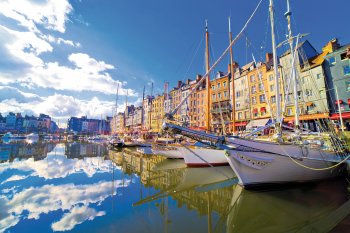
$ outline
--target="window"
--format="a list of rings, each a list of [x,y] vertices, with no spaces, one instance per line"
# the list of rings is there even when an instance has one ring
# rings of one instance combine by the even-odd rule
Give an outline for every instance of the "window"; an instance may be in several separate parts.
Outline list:
[[[262,91],[264,88],[264,86],[261,82],[259,85],[259,91]]]
[[[220,83],[218,83],[217,87],[218,85],[218,89],[220,89]]]
[[[265,103],[265,95],[260,95],[259,97],[260,103]]]
[[[320,96],[322,97],[324,94],[324,90],[320,90],[319,93]]]
[[[250,81],[253,82],[255,82],[255,76],[253,75],[250,76]]]
[[[275,103],[276,101],[276,97],[275,96],[271,96],[271,103]]]
[[[343,66],[344,75],[350,75],[350,65],[345,65],[347,66]]]
[[[236,93],[236,97],[240,97],[241,95],[241,91],[237,91]]]
[[[227,95],[227,91],[224,91],[224,96],[226,99]]]
[[[343,52],[340,56],[342,61],[343,60],[348,59],[347,54],[345,51],[344,54]]]
[[[216,99],[216,95],[214,94],[212,94],[212,99],[215,100]]]
[[[319,73],[317,75],[317,79],[321,79],[322,75],[323,74]]]
[[[212,86],[212,90],[215,90],[215,86],[213,84]]]
[[[221,93],[218,93],[218,99],[221,99]]]
[[[256,104],[256,97],[254,97],[256,96],[252,97],[252,104]]]
[[[302,100],[302,92],[300,91],[297,92],[298,98],[298,100]]]
[[[305,91],[305,95],[308,96],[312,96],[312,90],[310,89],[306,89]]]
[[[256,86],[255,85],[251,87],[251,90],[252,94],[256,93]]]
[[[336,61],[335,57],[330,57],[329,59],[329,63],[332,64],[334,64]]]
[[[350,92],[350,81],[346,81],[345,84],[345,90],[348,92]]]
[[[293,114],[292,108],[287,108],[287,115],[290,116]]]
[[[238,112],[238,119],[242,119],[242,112]]]
[[[270,85],[270,90],[271,92],[274,91],[274,84]]]
[[[226,81],[223,82],[223,87],[226,87]]]
[[[236,107],[239,108],[240,106],[240,102],[238,100],[236,103]]]
[[[273,74],[269,75],[269,81],[273,81],[273,75],[271,75]]]

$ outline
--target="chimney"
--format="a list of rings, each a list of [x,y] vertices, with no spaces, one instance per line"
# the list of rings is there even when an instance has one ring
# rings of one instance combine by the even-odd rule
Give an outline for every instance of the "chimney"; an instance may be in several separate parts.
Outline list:
[[[180,88],[182,85],[182,81],[180,81],[182,80],[178,81],[178,83],[177,87]]]
[[[273,54],[271,53],[266,53],[266,62],[267,64],[272,63],[273,58]]]

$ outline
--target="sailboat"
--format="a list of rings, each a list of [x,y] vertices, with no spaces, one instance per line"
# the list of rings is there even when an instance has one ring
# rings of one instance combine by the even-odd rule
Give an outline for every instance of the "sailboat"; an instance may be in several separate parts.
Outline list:
[[[221,166],[228,165],[228,162],[226,158],[223,150],[217,148],[207,144],[208,143],[200,144],[188,145],[181,144],[160,148],[158,146],[154,149],[154,153],[163,155],[168,158],[184,158],[185,164],[189,167],[200,167],[217,166]],[[206,50],[205,54],[206,60],[206,68],[207,74],[209,69],[209,38],[208,25],[206,20],[205,32],[206,42]],[[209,76],[206,79],[207,90],[209,90],[210,84]],[[210,103],[209,98],[209,93],[207,93],[207,102],[209,107]],[[209,122],[209,109],[207,109],[207,118]],[[183,99],[186,101],[187,97]]]
[[[199,141],[205,139],[210,141],[212,145],[225,151],[229,163],[239,179],[239,184],[245,187],[258,186],[265,186],[269,184],[282,184],[292,182],[307,182],[330,178],[338,176],[345,171],[343,162],[350,157],[349,153],[343,146],[342,142],[337,138],[328,134],[331,149],[326,150],[322,147],[316,148],[310,147],[307,142],[289,143],[283,141],[282,134],[282,125],[280,91],[275,37],[274,28],[274,7],[273,0],[270,0],[269,8],[270,12],[271,31],[273,54],[273,64],[275,80],[276,102],[276,118],[272,123],[253,132],[253,134],[268,127],[274,127],[276,131],[275,138],[275,142],[271,141],[258,141],[236,136],[217,136],[195,131],[169,123],[164,123],[164,128],[171,129],[177,133],[185,135]],[[214,64],[209,71],[221,60],[223,56],[241,35],[254,15],[261,2],[261,1],[241,31],[231,43],[224,53]],[[290,17],[289,8],[286,17]],[[293,40],[290,34],[288,40]],[[171,120],[171,113],[167,118]],[[207,77],[208,73],[202,77]]]

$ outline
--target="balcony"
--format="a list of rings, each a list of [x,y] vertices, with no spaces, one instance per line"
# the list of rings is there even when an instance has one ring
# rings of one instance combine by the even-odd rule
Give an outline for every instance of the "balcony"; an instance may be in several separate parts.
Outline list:
[[[231,110],[231,107],[222,107],[221,110],[222,113],[227,113],[231,112],[232,108]],[[213,108],[215,109],[211,109],[211,113],[220,113],[220,108]]]

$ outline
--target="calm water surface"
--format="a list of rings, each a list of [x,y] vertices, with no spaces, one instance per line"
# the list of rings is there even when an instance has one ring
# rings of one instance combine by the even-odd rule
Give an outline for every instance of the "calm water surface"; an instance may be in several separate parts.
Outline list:
[[[51,232],[55,231],[78,232],[330,232],[350,232],[348,217],[339,225],[339,220],[349,215],[350,208],[348,184],[346,180],[342,179],[295,187],[264,191],[248,191],[235,184],[236,180],[230,167],[210,168],[185,168],[182,160],[166,160],[159,156],[142,155],[135,150],[113,151],[102,145],[77,143],[38,143],[27,145],[23,143],[0,144],[0,232]]]

